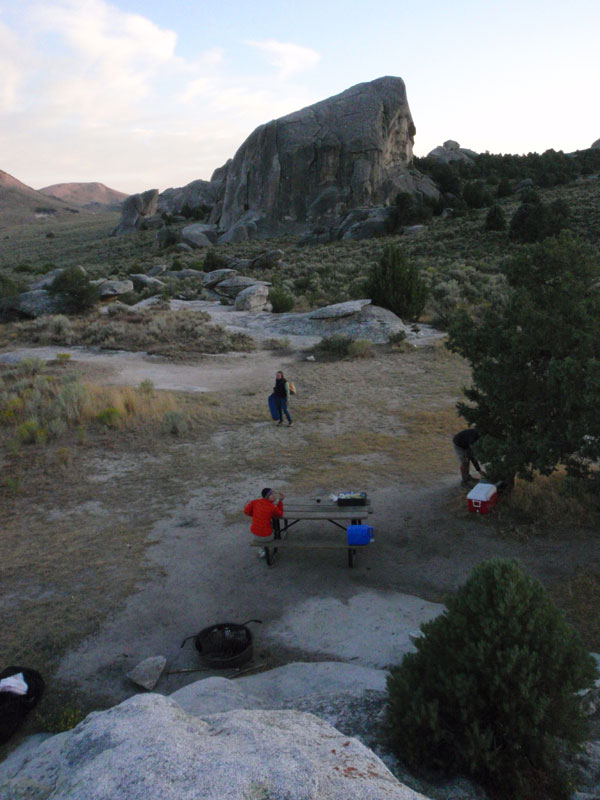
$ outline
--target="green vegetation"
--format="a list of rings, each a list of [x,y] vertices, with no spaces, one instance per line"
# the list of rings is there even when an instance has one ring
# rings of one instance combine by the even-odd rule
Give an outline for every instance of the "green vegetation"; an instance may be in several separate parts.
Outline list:
[[[55,277],[52,283],[48,288],[49,293],[60,295],[63,300],[65,309],[73,313],[80,313],[88,310],[98,303],[100,296],[97,287],[90,282],[89,276],[79,267],[68,267]]]
[[[408,263],[405,253],[397,247],[389,246],[384,249],[378,263],[373,264],[365,285],[365,292],[374,304],[389,309],[401,318],[410,321],[418,319],[425,308],[428,296],[428,287],[421,278],[418,269],[413,265]]]
[[[464,310],[456,316],[450,328],[449,348],[467,358],[472,368],[472,386],[465,392],[468,403],[458,403],[459,413],[483,434],[477,447],[490,478],[512,484],[515,474],[530,481],[537,472],[548,476],[559,465],[565,465],[568,476],[598,481],[600,475],[593,465],[600,457],[600,339],[597,334],[600,315],[600,292],[591,288],[600,277],[600,260],[593,248],[565,232],[557,239],[550,238],[524,249],[504,266],[509,290],[505,302],[488,306],[479,318]]]
[[[416,641],[417,652],[407,654],[388,680],[388,721],[390,738],[397,755],[411,766],[436,768],[451,775],[468,774],[497,796],[518,800],[531,797],[569,797],[564,756],[575,751],[586,731],[576,692],[592,685],[596,671],[594,661],[540,584],[526,575],[514,561],[494,560],[480,564],[448,604],[448,611],[422,627],[423,636]]]
[[[272,287],[269,292],[268,299],[272,306],[273,313],[285,313],[293,310],[294,306],[294,300],[293,296],[280,287]]]

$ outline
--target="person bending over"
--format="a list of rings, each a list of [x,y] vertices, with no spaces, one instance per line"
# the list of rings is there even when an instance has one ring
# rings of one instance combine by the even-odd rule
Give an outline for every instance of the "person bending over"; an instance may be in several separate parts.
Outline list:
[[[479,432],[474,428],[468,428],[457,433],[453,438],[453,444],[455,453],[459,462],[462,485],[467,486],[471,483],[477,481],[474,477],[470,475],[470,464],[472,463],[476,471],[483,477],[482,470],[478,462],[473,453],[472,447],[480,437]]]

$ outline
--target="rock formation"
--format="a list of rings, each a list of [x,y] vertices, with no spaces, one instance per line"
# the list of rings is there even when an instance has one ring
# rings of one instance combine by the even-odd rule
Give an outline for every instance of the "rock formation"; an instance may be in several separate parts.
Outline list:
[[[417,800],[424,797],[399,782],[382,761],[356,738],[346,736],[313,714],[295,711],[237,710],[198,717],[187,714],[175,700],[156,694],[138,695],[107,711],[92,714],[73,730],[43,741],[24,760],[5,763],[0,770],[0,797],[46,800],[142,800],[159,797],[166,800],[240,800],[244,798],[288,797],[303,800]]]
[[[453,161],[464,161],[471,163],[474,157],[478,155],[475,151],[460,147],[459,143],[453,140],[446,140],[443,145],[435,148],[429,152],[427,157],[432,157],[444,163],[449,163]]]
[[[245,141],[232,159],[214,173],[210,182],[196,181],[181,189],[169,189],[160,196],[158,209],[177,214],[186,204],[191,208],[210,209],[210,222],[220,229],[219,243],[244,241],[255,236],[268,235],[282,229],[303,232],[318,224],[338,224],[351,208],[388,205],[400,191],[419,192],[436,197],[438,193],[432,181],[414,169],[412,148],[416,131],[407,101],[404,82],[398,77],[384,77],[351,88],[338,95],[260,126]]]
[[[110,235],[119,235],[130,232],[142,227],[142,224],[156,214],[159,194],[157,189],[152,189],[139,194],[135,194],[129,197],[123,202],[120,222]]]

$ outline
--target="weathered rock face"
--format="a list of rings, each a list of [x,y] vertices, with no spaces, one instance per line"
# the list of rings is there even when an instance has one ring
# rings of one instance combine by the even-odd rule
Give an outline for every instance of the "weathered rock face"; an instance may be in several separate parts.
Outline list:
[[[477,154],[476,152],[466,148],[461,148],[458,142],[451,140],[446,140],[443,145],[435,148],[428,153],[428,157],[432,157],[444,163],[449,163],[455,161],[462,161],[470,163]]]
[[[158,796],[166,800],[239,800],[252,797],[291,797],[301,800],[410,800],[424,797],[399,782],[376,755],[355,738],[347,737],[314,715],[293,711],[235,711],[198,718],[187,715],[175,701],[156,694],[138,695],[105,712],[94,713],[72,731],[44,740],[23,764],[5,765],[0,770],[0,796],[15,798],[35,797],[41,800],[144,800]]]
[[[121,219],[117,227],[113,230],[111,235],[119,235],[133,231],[141,227],[143,223],[156,214],[159,194],[157,189],[152,189],[139,194],[135,194],[129,197],[123,202]]]
[[[409,109],[404,82],[398,77],[384,77],[368,83],[359,84],[338,95],[258,127],[241,146],[228,167],[223,185],[222,201],[213,212],[211,221],[218,222],[221,229],[229,229],[251,212],[260,214],[262,227],[272,228],[282,224],[304,226],[309,223],[341,217],[350,209],[360,206],[383,205],[393,200],[398,191],[419,191],[434,195],[438,193],[431,181],[412,169],[412,152],[415,128]]]

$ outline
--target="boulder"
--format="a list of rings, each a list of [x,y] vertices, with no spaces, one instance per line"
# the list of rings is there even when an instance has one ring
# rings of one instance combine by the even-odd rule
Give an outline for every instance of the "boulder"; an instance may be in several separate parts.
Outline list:
[[[467,163],[472,163],[474,157],[477,156],[477,153],[468,149],[460,147],[459,143],[453,140],[448,140],[441,145],[428,152],[427,157],[434,158],[444,163],[449,163],[453,161],[463,161]]]
[[[205,247],[209,247],[216,242],[217,238],[216,226],[200,224],[193,224],[185,227],[182,231],[182,242],[195,249]]]
[[[158,290],[164,287],[165,283],[158,278],[143,274],[130,274],[130,277],[133,283],[134,288],[139,290],[149,288]]]
[[[244,223],[239,223],[234,225],[227,231],[218,237],[217,244],[224,244],[231,243],[235,244],[244,242],[251,238],[249,233],[250,229],[249,225]]]
[[[157,231],[155,238],[155,246],[159,249],[163,249],[175,245],[178,240],[177,234],[168,227],[164,227]]]
[[[320,308],[308,314],[309,319],[314,320],[327,319],[332,320],[350,316],[356,314],[362,310],[364,306],[371,304],[371,299],[360,299],[336,304]]]
[[[167,278],[182,280],[193,278],[194,279],[203,280],[205,276],[204,272],[200,270],[190,269],[183,269],[181,270],[171,270],[164,273],[164,277]]]
[[[121,219],[111,235],[119,235],[132,232],[141,227],[143,221],[147,218],[152,217],[156,214],[158,202],[158,189],[151,189],[139,194],[135,194],[127,198],[123,203],[121,211]]]
[[[36,289],[21,294],[12,299],[9,305],[10,309],[18,313],[28,317],[35,318],[42,316],[60,313],[63,308],[63,304],[60,295],[53,295],[43,289]]]
[[[237,311],[252,311],[256,312],[265,310],[268,303],[269,286],[265,284],[254,284],[244,289],[237,294],[234,305]]]
[[[135,666],[126,676],[137,685],[150,691],[155,687],[166,665],[166,658],[162,655],[147,658]]]
[[[230,231],[253,212],[261,230],[270,232],[281,227],[304,230],[310,222],[337,219],[353,207],[389,204],[400,191],[417,191],[436,197],[438,192],[433,182],[414,169],[412,164],[415,129],[408,105],[404,83],[399,77],[385,77],[355,86],[338,95],[263,125],[256,129],[241,146],[224,173],[219,205],[213,209],[211,220],[227,232],[228,237],[241,235]]]
[[[335,233],[335,239],[362,239],[378,237],[388,235],[394,223],[395,215],[394,208],[387,207],[364,208],[354,209],[348,213]]]
[[[257,285],[271,286],[268,283],[252,278],[244,276],[236,275],[219,282],[212,288],[218,293],[223,294],[229,297],[234,298],[243,290],[249,287]]]
[[[249,265],[256,268],[273,268],[284,258],[284,252],[279,249],[273,249],[260,254],[250,261]]]
[[[143,230],[156,230],[161,229],[165,227],[165,223],[163,219],[160,215],[155,215],[147,217],[142,218],[139,223],[138,227]]]
[[[189,716],[173,699],[154,694],[139,694],[106,711],[93,713],[72,730],[42,741],[24,761],[0,765],[0,796],[15,799],[35,796],[37,800],[142,800],[158,797],[164,800],[239,800],[252,797],[288,797],[297,800],[416,800],[423,797],[399,782],[373,752],[357,739],[345,735],[312,714],[295,711],[237,710],[200,717]]]
[[[152,268],[148,270],[146,274],[152,277],[156,277],[164,273],[168,270],[168,266],[165,264],[155,264]]]
[[[221,269],[214,270],[205,274],[203,280],[203,286],[207,288],[211,288],[220,282],[237,274],[237,269],[223,268]]]
[[[133,291],[134,286],[132,280],[102,279],[97,279],[89,282],[97,286],[101,299],[122,295]]]

